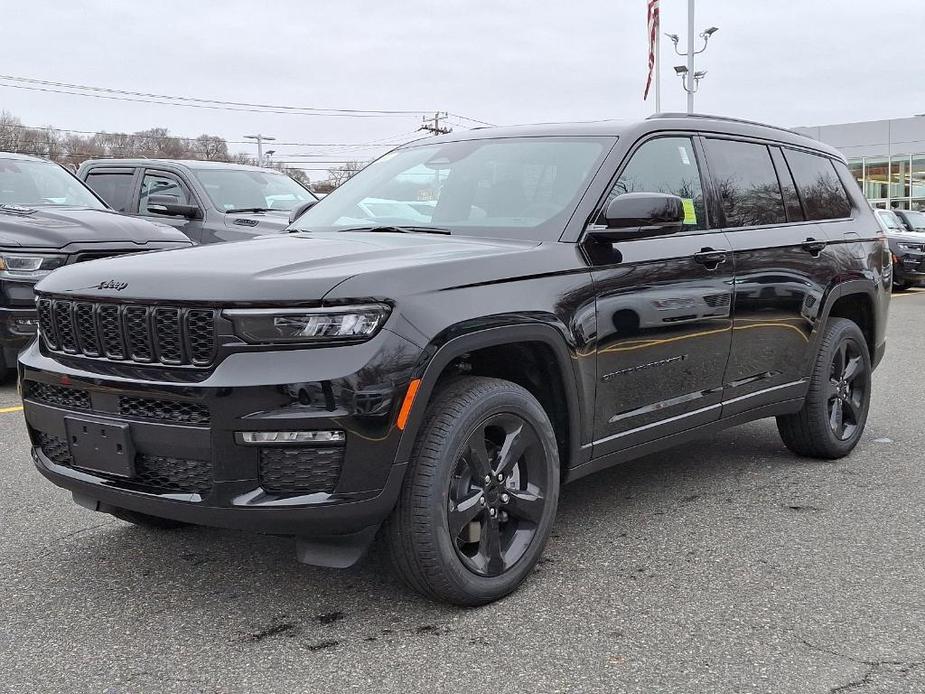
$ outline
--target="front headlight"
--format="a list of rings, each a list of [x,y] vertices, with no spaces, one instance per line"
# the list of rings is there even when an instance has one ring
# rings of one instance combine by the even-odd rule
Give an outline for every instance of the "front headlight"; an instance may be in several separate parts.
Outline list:
[[[383,304],[307,309],[237,309],[224,311],[224,315],[233,322],[235,334],[248,342],[260,344],[287,343],[325,343],[363,341],[372,338],[384,323],[390,313],[390,306]]]
[[[38,279],[45,276],[53,270],[63,266],[66,262],[66,256],[56,255],[42,255],[7,253],[0,253],[0,277],[15,279]]]

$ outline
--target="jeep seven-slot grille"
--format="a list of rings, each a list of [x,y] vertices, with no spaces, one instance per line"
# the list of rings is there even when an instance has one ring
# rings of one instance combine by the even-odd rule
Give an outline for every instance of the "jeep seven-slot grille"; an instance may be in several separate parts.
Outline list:
[[[184,365],[207,366],[213,361],[215,349],[215,310],[209,309],[151,306],[132,304],[126,305],[42,298],[37,303],[41,334],[48,349],[56,352],[140,363],[158,363],[166,365]]]

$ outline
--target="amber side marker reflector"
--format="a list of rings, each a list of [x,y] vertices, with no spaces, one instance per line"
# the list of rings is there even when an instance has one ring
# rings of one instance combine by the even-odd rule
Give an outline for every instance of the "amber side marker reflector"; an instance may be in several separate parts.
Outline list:
[[[409,384],[399,413],[396,425],[399,430],[404,430],[408,419],[417,393],[421,383],[421,379],[413,379]]]

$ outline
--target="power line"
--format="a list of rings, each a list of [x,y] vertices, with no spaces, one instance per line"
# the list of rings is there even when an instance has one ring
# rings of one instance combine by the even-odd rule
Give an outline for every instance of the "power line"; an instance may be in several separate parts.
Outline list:
[[[46,87],[29,86],[22,84],[0,84],[0,88],[11,88],[50,93],[55,93],[117,101],[165,105],[223,111],[263,113],[293,115],[326,117],[385,118],[406,117],[410,114],[380,114],[358,113],[322,113],[272,109],[250,108],[241,108],[230,106],[213,105],[192,103],[178,103],[174,101],[170,101],[142,98],[138,98],[72,91]]]
[[[213,110],[220,110],[340,117],[393,117],[426,115],[427,110],[377,109],[358,109],[279,105],[211,99],[140,92],[7,75],[0,75],[1,80],[20,84],[0,84],[0,87],[24,89],[34,91],[58,93],[112,100],[203,108]],[[487,123],[453,113],[455,117],[487,125]]]

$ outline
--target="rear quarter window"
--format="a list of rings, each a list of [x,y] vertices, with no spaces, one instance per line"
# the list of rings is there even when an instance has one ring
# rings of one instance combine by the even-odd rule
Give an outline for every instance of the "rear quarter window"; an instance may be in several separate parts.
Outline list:
[[[115,172],[98,171],[89,173],[85,183],[114,209],[122,213],[127,212],[131,202],[133,173],[129,172]]]
[[[851,204],[846,191],[837,173],[834,162],[827,157],[800,151],[785,149],[784,153],[796,184],[803,206],[806,218],[813,221],[846,218],[851,216]]]

